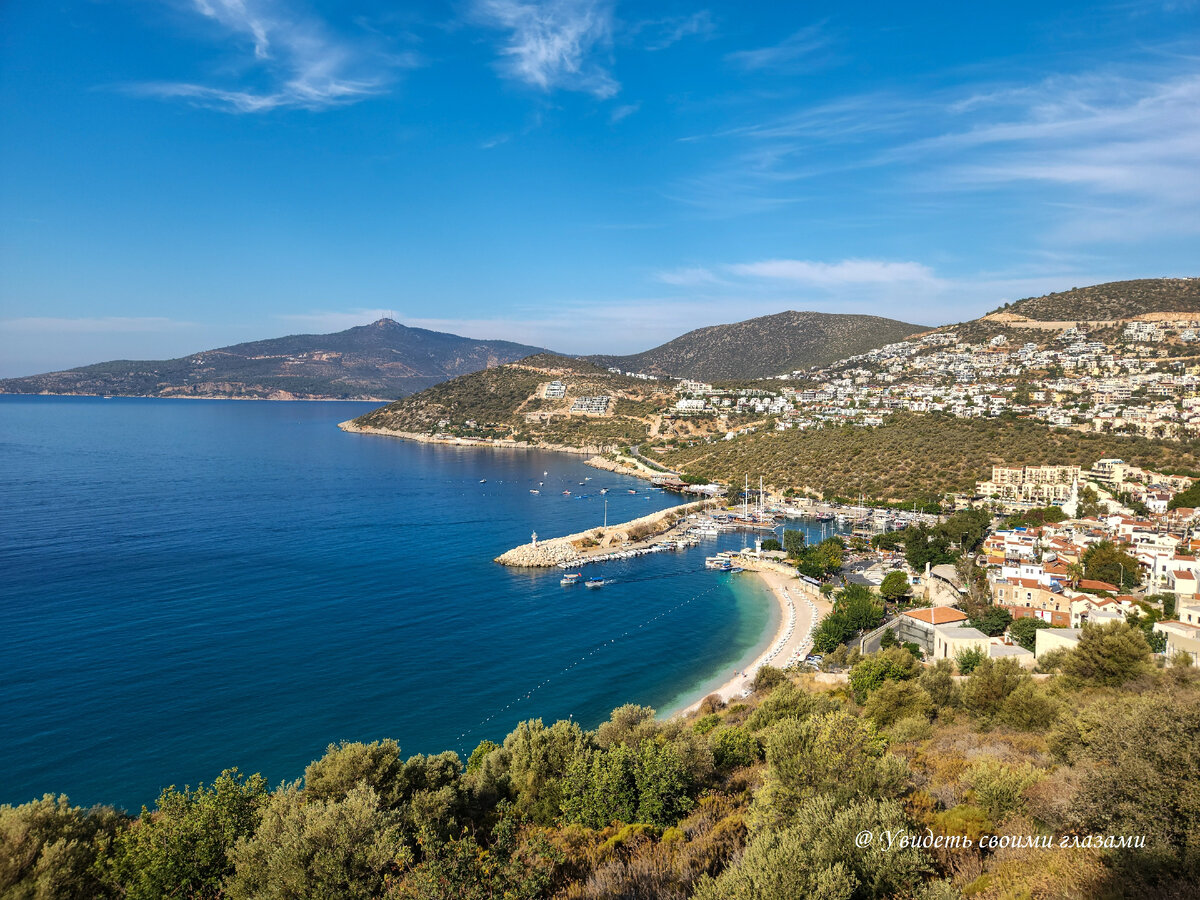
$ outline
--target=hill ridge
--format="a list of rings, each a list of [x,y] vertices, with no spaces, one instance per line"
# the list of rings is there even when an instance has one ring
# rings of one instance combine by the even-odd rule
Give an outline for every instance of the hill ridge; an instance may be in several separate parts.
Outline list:
[[[387,317],[329,334],[301,333],[234,344],[161,360],[119,360],[0,381],[0,392],[168,397],[236,397],[270,399],[355,399],[388,400],[412,394],[448,379],[546,352],[543,348],[508,341],[475,339],[405,325]]]
[[[732,323],[697,328],[650,350],[628,355],[596,355],[584,357],[600,365],[655,374],[699,378],[707,380],[763,378],[822,365],[930,330],[931,326],[914,324],[872,315],[787,310]]]

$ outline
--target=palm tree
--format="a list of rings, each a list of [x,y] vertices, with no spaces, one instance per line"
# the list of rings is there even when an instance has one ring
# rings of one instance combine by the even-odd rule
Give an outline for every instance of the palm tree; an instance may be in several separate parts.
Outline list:
[[[1071,588],[1076,589],[1079,583],[1083,578],[1085,574],[1084,567],[1081,562],[1072,562],[1067,567],[1067,573]]]

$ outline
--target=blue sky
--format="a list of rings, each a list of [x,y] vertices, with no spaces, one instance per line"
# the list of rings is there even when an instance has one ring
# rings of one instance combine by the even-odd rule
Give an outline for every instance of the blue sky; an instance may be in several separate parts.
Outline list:
[[[754,4],[491,0],[438,4],[296,0],[5,0],[0,15],[0,375],[18,375],[119,357],[166,357],[242,340],[302,331],[332,331],[388,314],[408,324],[545,345],[570,353],[643,350],[692,328],[790,309],[875,313],[929,325],[971,318],[1005,301],[1110,279],[1200,274],[1200,6],[1197,2],[901,4]]]

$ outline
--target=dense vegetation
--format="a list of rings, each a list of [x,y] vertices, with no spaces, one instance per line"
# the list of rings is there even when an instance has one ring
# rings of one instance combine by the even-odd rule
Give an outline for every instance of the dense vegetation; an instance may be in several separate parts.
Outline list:
[[[1050,428],[1034,422],[1017,419],[963,419],[937,415],[896,414],[877,427],[831,426],[810,430],[761,431],[717,443],[699,443],[671,450],[660,458],[669,466],[706,479],[741,484],[746,475],[754,482],[761,475],[772,488],[803,490],[834,497],[906,501],[940,499],[947,492],[973,492],[975,481],[990,477],[992,465],[1078,464],[1088,469],[1097,459],[1116,456],[1146,468],[1200,471],[1200,443],[1157,441],[1144,438]]]
[[[929,328],[874,316],[787,311],[731,324],[696,329],[655,348],[628,356],[596,356],[590,358],[605,366],[618,366],[624,371],[660,373],[709,381],[763,378],[828,364],[886,344],[903,340]]]
[[[336,398],[389,398],[417,392],[451,377],[510,362],[541,351],[537,348],[505,341],[482,341],[402,325],[387,318],[330,335],[296,335],[229,346],[171,360],[111,361],[65,371],[0,381],[0,391],[12,393],[53,393],[158,396],[211,396],[266,397],[282,391],[301,397]]]
[[[406,898],[700,898],[710,900],[1009,897],[1192,897],[1200,866],[1200,774],[1191,762],[1200,752],[1200,675],[1185,665],[1155,668],[1140,630],[1119,624],[1086,629],[1079,649],[1057,654],[1053,679],[1038,684],[1009,661],[975,660],[969,678],[954,680],[950,662],[922,668],[908,650],[896,648],[858,659],[844,687],[819,686],[806,677],[763,670],[749,699],[729,707],[710,697],[690,719],[657,720],[650,709],[626,705],[591,732],[571,722],[524,721],[499,744],[485,740],[464,765],[453,753],[403,758],[395,741],[334,745],[297,780],[270,791],[260,777],[225,771],[210,785],[164,790],[155,807],[132,818],[108,808],[81,809],[56,796],[0,809],[0,896],[7,898]],[[1145,849],[1063,846],[1063,836],[1145,836]],[[900,835],[972,839],[972,847],[899,846]],[[1046,847],[999,846],[1014,836],[1043,836]]]

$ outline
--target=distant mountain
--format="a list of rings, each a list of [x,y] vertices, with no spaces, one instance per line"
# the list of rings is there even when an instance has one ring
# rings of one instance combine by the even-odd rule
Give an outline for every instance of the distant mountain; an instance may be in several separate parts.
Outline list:
[[[168,360],[129,361],[120,360],[21,378],[0,380],[0,393],[35,393],[174,397],[233,397],[287,399],[392,399],[412,394],[451,378],[514,361],[545,349],[504,341],[478,340],[403,325],[387,318],[328,335],[302,334],[235,345]]]
[[[1128,318],[1154,313],[1200,312],[1200,278],[1157,278],[1112,282],[1020,300],[994,311],[992,315],[1003,314],[1016,315],[1039,321],[1071,321],[1080,320],[1105,321]]]
[[[822,365],[927,331],[929,327],[873,316],[787,311],[736,323],[696,329],[656,348],[628,356],[592,356],[587,358],[603,366],[618,366],[624,371],[683,376],[708,380],[763,378]]]

